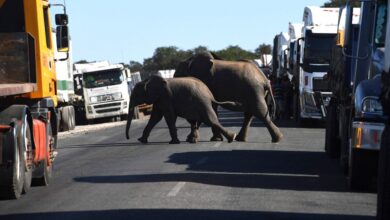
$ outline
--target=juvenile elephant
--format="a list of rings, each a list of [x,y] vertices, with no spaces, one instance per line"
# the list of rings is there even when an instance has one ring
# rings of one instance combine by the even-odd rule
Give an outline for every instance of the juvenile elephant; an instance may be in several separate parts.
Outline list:
[[[137,106],[144,103],[153,104],[153,109],[148,123],[143,132],[142,137],[137,140],[143,143],[147,143],[147,139],[153,127],[164,117],[168,126],[171,138],[170,144],[180,143],[177,137],[177,131],[175,123],[178,116],[187,119],[191,124],[191,133],[187,139],[189,142],[194,143],[198,141],[198,126],[196,122],[202,122],[210,126],[227,138],[228,142],[232,142],[235,138],[236,134],[222,127],[218,120],[215,110],[218,104],[224,107],[236,107],[241,105],[239,103],[229,102],[217,102],[208,88],[203,82],[195,78],[189,77],[166,79],[159,76],[152,76],[150,79],[137,83],[132,92],[130,99],[129,113],[126,128],[126,138],[129,139],[129,130],[136,105]]]
[[[208,52],[204,52],[195,55],[187,60],[180,63],[176,69],[174,77],[192,76],[197,78],[204,82],[211,91],[216,99],[220,101],[234,101],[242,104],[239,110],[244,112],[244,121],[241,130],[235,139],[238,141],[246,141],[248,130],[253,117],[254,116],[264,121],[267,128],[271,136],[273,142],[279,142],[284,136],[272,121],[270,117],[265,97],[268,91],[274,101],[271,89],[271,85],[265,75],[253,62],[244,60],[240,61],[225,61]],[[213,136],[210,140],[221,140],[222,136],[215,130],[213,130]],[[234,111],[238,109],[229,108],[228,109]]]

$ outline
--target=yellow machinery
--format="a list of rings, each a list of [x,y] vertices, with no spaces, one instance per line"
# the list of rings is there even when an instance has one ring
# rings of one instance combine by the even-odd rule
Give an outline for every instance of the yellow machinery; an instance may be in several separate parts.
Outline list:
[[[42,185],[48,185],[52,171],[52,165],[56,152],[56,140],[58,129],[58,122],[56,110],[57,102],[57,91],[54,54],[50,12],[50,7],[59,5],[50,5],[48,0],[0,0],[0,198],[5,199],[19,198],[21,194],[27,192],[31,184]],[[57,48],[62,51],[68,51],[68,43],[67,14],[56,14]]]

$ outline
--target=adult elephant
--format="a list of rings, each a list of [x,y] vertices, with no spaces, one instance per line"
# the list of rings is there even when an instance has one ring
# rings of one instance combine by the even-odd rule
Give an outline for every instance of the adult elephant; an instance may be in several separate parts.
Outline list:
[[[240,109],[229,109],[233,111],[238,110],[244,112],[244,121],[241,129],[236,138],[237,141],[246,141],[249,127],[254,116],[262,120],[267,128],[271,136],[273,142],[279,142],[283,137],[283,135],[277,126],[272,122],[265,98],[268,92],[274,101],[271,89],[271,85],[265,75],[253,62],[244,60],[236,61],[228,61],[220,59],[210,52],[202,52],[180,63],[176,69],[174,77],[179,77],[192,76],[197,78],[204,82],[209,88],[217,101],[231,101],[238,102],[242,104]],[[210,140],[221,140],[222,136],[217,131],[213,129],[213,136]]]

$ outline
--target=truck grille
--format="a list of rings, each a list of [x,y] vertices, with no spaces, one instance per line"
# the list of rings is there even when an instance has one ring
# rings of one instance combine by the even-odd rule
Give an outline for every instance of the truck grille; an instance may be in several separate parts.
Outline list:
[[[95,105],[94,108],[97,109],[105,108],[110,107],[116,107],[121,105],[121,103],[119,102],[115,102],[117,103],[111,103],[99,105]]]
[[[120,108],[109,108],[111,109],[106,109],[96,110],[96,113],[101,113],[99,114],[103,113],[106,113],[111,112],[120,111]]]
[[[318,91],[323,92],[330,91],[329,85],[328,81],[321,78],[313,78],[313,91]]]
[[[101,114],[111,112],[116,112],[121,110],[121,102],[116,102],[112,103],[109,103],[97,105],[93,106],[94,110],[95,108],[96,113]]]

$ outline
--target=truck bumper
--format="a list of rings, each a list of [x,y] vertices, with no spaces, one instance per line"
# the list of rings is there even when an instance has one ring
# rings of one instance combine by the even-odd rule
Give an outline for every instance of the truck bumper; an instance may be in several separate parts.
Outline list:
[[[352,123],[351,142],[351,147],[353,148],[371,150],[379,151],[380,150],[380,146],[382,133],[384,129],[384,123],[370,122],[360,122],[356,121]]]
[[[323,108],[326,108],[329,104],[330,98],[332,94],[331,92],[320,92],[321,104],[317,102],[315,96],[315,92],[309,91],[304,91],[301,96],[302,109],[300,113],[301,114],[301,118],[322,119],[323,119],[323,114],[321,110],[321,106],[323,103]]]
[[[112,117],[124,115],[128,114],[128,101],[116,101],[118,102],[100,103],[101,104],[88,105],[86,109],[86,117],[88,120],[91,119],[103,118],[108,117]]]

